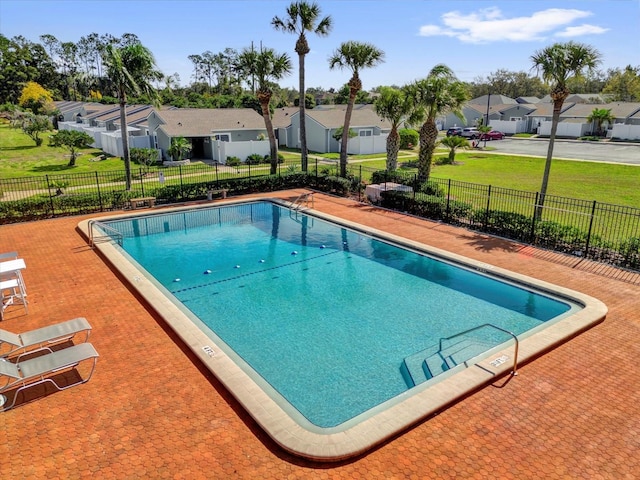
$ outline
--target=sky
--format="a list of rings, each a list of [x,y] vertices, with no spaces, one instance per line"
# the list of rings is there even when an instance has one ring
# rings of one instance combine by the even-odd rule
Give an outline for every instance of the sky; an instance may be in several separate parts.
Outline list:
[[[460,80],[469,82],[486,78],[499,70],[533,73],[531,56],[553,43],[574,41],[595,47],[601,54],[601,70],[640,65],[640,0],[445,0],[317,0],[322,16],[331,15],[333,27],[327,37],[307,34],[311,51],[305,58],[305,87],[339,88],[348,81],[351,71],[329,70],[328,59],[342,42],[353,40],[372,44],[384,52],[384,63],[360,72],[363,88],[368,90],[381,85],[403,85],[426,76],[434,65],[445,63]],[[240,51],[246,47],[262,45],[290,55],[293,66],[292,74],[279,82],[282,87],[298,88],[298,57],[294,50],[296,35],[275,30],[270,24],[274,16],[285,17],[290,0],[183,0],[0,0],[0,33],[10,38],[19,34],[34,42],[40,42],[40,35],[51,34],[62,42],[75,41],[91,33],[120,35],[133,32],[154,55],[159,69],[166,75],[178,73],[183,86],[192,82],[193,65],[187,56],[208,51],[218,53],[229,47]]]

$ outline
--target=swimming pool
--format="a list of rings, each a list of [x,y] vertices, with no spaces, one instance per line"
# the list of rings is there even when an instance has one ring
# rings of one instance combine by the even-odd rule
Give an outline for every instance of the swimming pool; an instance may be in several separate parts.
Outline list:
[[[587,305],[582,296],[552,295],[548,288],[534,288],[516,276],[510,278],[497,271],[500,283],[483,272],[490,266],[471,266],[411,244],[399,248],[372,231],[331,225],[318,217],[285,211],[275,202],[229,204],[223,208],[194,209],[112,221],[108,225],[122,234],[124,251],[108,243],[99,245],[108,256],[130,259],[123,273],[148,296],[163,298],[170,324],[189,322],[194,328],[176,330],[207,364],[225,363],[222,373],[211,368],[259,423],[286,449],[314,458],[343,458],[361,451],[361,440],[340,451],[335,435],[371,428],[380,416],[410,402],[430,389],[436,398],[445,382],[456,377],[469,376],[469,365],[482,366],[470,376],[496,375],[513,361],[513,342],[503,330],[512,331],[522,339],[565,319],[582,315]],[[440,339],[488,322],[500,328],[482,327],[472,335],[456,338],[439,350]],[[255,411],[239,389],[269,400],[270,414],[263,417],[264,403]],[[313,438],[301,448],[299,428]],[[386,427],[374,426],[384,436],[368,440],[371,446],[384,438]],[[471,312],[471,318],[450,329],[450,324]],[[414,421],[429,413],[423,409],[413,415]],[[282,432],[297,444],[291,447]],[[171,297],[181,302],[166,302]]]

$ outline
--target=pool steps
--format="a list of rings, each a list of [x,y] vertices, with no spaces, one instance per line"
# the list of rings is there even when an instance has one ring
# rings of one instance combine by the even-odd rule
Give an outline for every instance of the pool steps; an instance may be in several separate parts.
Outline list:
[[[429,347],[405,358],[400,369],[404,379],[409,388],[416,386],[469,360],[494,347],[495,343],[484,342],[477,339],[463,339],[450,345],[447,348],[440,350],[438,344]]]

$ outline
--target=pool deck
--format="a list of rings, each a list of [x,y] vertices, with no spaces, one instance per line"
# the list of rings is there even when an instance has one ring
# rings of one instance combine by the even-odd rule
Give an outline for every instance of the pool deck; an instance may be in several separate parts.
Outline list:
[[[0,444],[0,478],[249,478],[590,478],[633,478],[640,467],[640,380],[638,362],[640,355],[640,276],[443,224],[423,220],[326,195],[314,195],[317,210],[581,292],[603,301],[610,310],[605,321],[521,368],[517,377],[485,388],[360,457],[328,465],[304,460],[285,452],[271,440],[197,358],[151,309],[139,302],[135,292],[91,249],[76,228],[81,216],[0,227],[0,252],[17,250],[28,266],[24,273],[30,299],[28,316],[20,305],[8,308],[0,328],[18,332],[85,315],[94,328],[90,340],[101,355],[93,377],[88,383],[50,395],[0,415],[3,440]],[[264,195],[293,201],[301,191]]]

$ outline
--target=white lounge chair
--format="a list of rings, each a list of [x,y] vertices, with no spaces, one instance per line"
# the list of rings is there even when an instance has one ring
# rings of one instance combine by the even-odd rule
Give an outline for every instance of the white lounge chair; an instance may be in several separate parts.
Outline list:
[[[19,334],[0,329],[0,358],[18,353],[22,355],[36,350],[47,349],[51,346],[71,339],[76,335],[80,333],[85,333],[84,343],[88,340],[92,328],[85,317],[79,317],[74,319],[29,331]]]
[[[83,343],[15,363],[0,358],[0,410],[5,411],[13,408],[21,391],[34,386],[46,383],[50,383],[59,391],[87,382],[92,376],[99,355],[91,343]],[[94,361],[91,370],[85,379],[78,371],[78,380],[71,383],[59,383],[59,376],[65,372],[75,369],[83,361]],[[15,389],[9,402],[10,397],[4,394]]]

